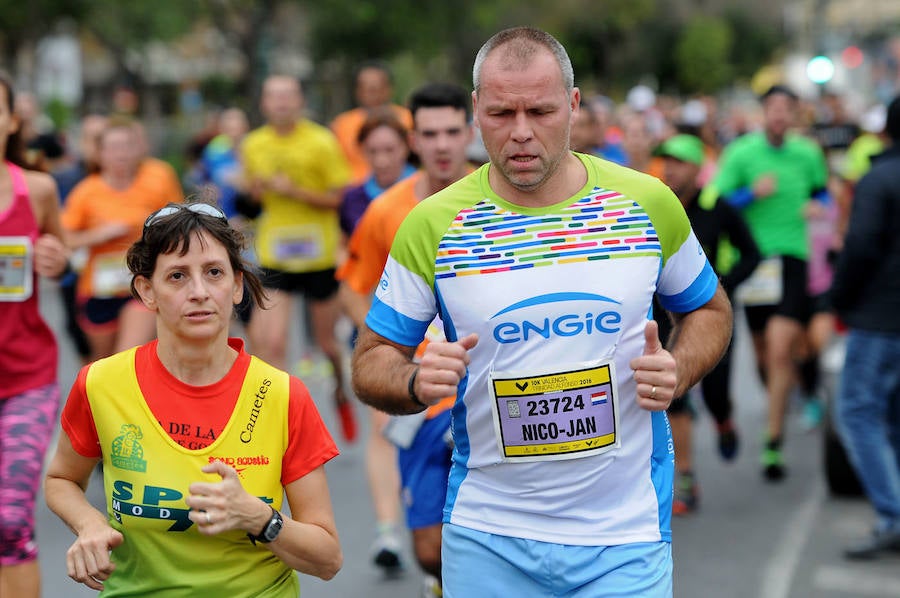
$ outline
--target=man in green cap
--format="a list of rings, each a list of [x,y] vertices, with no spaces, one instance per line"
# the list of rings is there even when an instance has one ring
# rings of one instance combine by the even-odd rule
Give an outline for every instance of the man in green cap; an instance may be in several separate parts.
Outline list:
[[[712,188],[700,189],[697,179],[705,160],[704,144],[697,136],[679,133],[665,141],[656,149],[656,154],[664,158],[663,181],[672,189],[683,205],[696,235],[713,267],[717,264],[720,242],[726,238],[740,253],[740,258],[726,274],[718,273],[723,287],[730,296],[735,288],[752,273],[760,259],[760,253],[747,226],[738,212],[725,202],[716,202]],[[688,397],[684,395],[673,400],[668,412],[676,453],[676,473],[673,515],[688,514],[697,507],[699,494],[692,463],[692,415]],[[721,361],[701,382],[703,399],[716,424],[719,450],[723,459],[730,461],[736,456],[738,447],[737,433],[732,418],[732,404],[729,392],[731,346],[729,347]],[[654,310],[656,318],[660,325],[660,339],[668,338],[671,324],[668,314],[657,303]],[[705,197],[701,206],[701,193]]]

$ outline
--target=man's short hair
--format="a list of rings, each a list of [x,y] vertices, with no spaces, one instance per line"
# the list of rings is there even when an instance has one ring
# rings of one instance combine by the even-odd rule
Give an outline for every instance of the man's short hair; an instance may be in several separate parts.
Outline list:
[[[386,62],[376,59],[370,59],[360,63],[354,68],[353,75],[354,84],[358,82],[360,74],[364,71],[370,69],[381,71],[386,77],[389,84],[393,85],[394,81],[392,70]]]
[[[465,111],[467,123],[471,118],[471,99],[469,93],[461,87],[454,84],[438,82],[426,84],[414,91],[410,98],[408,107],[414,120],[419,108],[435,108],[448,107]]]
[[[518,44],[512,48],[514,57],[526,62],[531,59],[535,45],[545,48],[553,54],[559,65],[566,90],[570,92],[574,87],[574,73],[571,61],[564,47],[553,36],[546,32],[532,27],[517,27],[500,31],[485,42],[476,56],[473,68],[473,84],[476,95],[480,88],[483,63],[491,52],[498,47],[511,43]]]
[[[799,97],[793,90],[785,85],[779,84],[775,84],[765,91],[759,98],[760,103],[764,103],[771,97],[775,95],[783,95],[794,101],[798,101]]]

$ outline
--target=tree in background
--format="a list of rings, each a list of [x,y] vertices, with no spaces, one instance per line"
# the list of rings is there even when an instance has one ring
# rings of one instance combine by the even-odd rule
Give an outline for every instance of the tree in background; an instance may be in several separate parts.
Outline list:
[[[721,18],[698,15],[690,21],[680,37],[675,48],[678,78],[682,89],[692,92],[713,93],[727,86],[732,82],[733,70],[731,63],[727,59],[731,54],[733,43],[733,30],[727,22]]]
[[[695,2],[687,0],[534,0],[525,4],[514,0],[439,0],[218,0],[131,2],[111,0],[0,0],[0,58],[8,70],[20,70],[37,41],[62,18],[70,19],[108,50],[116,65],[116,79],[138,88],[149,78],[147,54],[157,43],[170,43],[213,26],[229,46],[243,55],[244,70],[237,76],[208,75],[200,88],[226,104],[229,96],[251,112],[256,109],[260,84],[280,55],[284,41],[306,48],[313,63],[306,74],[310,99],[322,120],[329,118],[352,103],[352,69],[363,60],[379,58],[394,65],[400,102],[405,92],[427,79],[443,79],[470,86],[472,60],[482,41],[501,28],[526,23],[546,29],[558,37],[569,50],[580,86],[619,98],[637,82],[650,81],[658,90],[684,94],[715,90],[739,77],[748,79],[757,68],[768,61],[782,38],[771,28],[778,15],[766,22],[757,7],[741,11],[728,2]],[[704,10],[712,16],[696,18]]]

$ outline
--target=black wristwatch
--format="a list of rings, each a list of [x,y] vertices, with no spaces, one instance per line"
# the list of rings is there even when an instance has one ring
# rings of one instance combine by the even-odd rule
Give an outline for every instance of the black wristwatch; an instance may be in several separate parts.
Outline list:
[[[258,535],[247,534],[254,546],[257,542],[268,543],[274,541],[280,532],[284,523],[282,515],[273,506],[269,505],[272,512],[272,516]]]

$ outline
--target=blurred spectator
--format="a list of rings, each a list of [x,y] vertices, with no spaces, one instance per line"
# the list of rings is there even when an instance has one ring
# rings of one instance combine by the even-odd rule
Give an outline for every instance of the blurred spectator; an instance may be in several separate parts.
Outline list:
[[[844,98],[835,92],[826,92],[822,97],[815,121],[812,126],[812,134],[828,157],[833,153],[838,152],[842,154],[859,134],[859,126],[849,116],[846,109]]]
[[[136,91],[129,85],[122,84],[116,86],[113,92],[112,101],[112,111],[113,115],[132,118],[136,117],[138,113],[140,105],[140,100]]]
[[[73,188],[85,178],[99,170],[98,144],[100,136],[107,126],[107,117],[96,114],[88,114],[81,120],[78,141],[78,152],[74,161],[66,168],[54,173],[53,177],[56,181],[61,201],[64,206]],[[91,356],[90,344],[79,322],[76,293],[79,271],[87,254],[83,251],[72,257],[74,268],[60,279],[60,292],[64,309],[66,331],[75,345],[76,350],[83,363],[87,363]]]
[[[692,99],[680,106],[674,121],[675,128],[678,133],[691,135],[696,137],[702,141],[704,160],[698,175],[698,184],[702,187],[709,183],[715,172],[718,154],[718,148],[714,125],[710,121],[710,116],[707,108],[708,104],[700,99]]]
[[[718,201],[712,188],[702,189],[698,184],[699,173],[707,159],[703,142],[694,135],[680,134],[669,138],[661,144],[656,153],[664,159],[663,180],[679,198],[691,223],[692,228],[710,263],[717,264],[721,243],[725,240],[740,253],[740,259],[726,272],[717,271],[724,289],[732,298],[735,288],[749,276],[759,263],[760,254],[749,230],[737,210],[724,201]],[[692,422],[693,412],[687,394],[674,399],[668,410],[676,454],[676,478],[674,488],[673,513],[680,516],[697,509],[700,493],[693,466]],[[736,457],[738,450],[738,433],[732,418],[732,403],[730,391],[731,343],[717,366],[702,379],[700,385],[704,402],[716,425],[719,452],[723,459],[730,461]],[[669,316],[657,301],[654,307],[654,317],[659,324],[660,338],[665,345],[673,327]]]
[[[417,170],[410,163],[409,131],[390,109],[376,109],[371,112],[358,133],[358,142],[371,169],[371,175],[360,185],[352,187],[345,191],[339,212],[341,230],[349,238],[369,204],[395,183],[413,174]]]
[[[623,139],[622,146],[627,156],[627,166],[631,168],[662,179],[663,162],[661,158],[654,156],[653,152],[657,144],[657,140],[653,134],[645,113],[632,113],[624,118],[622,123]]]
[[[202,163],[203,154],[211,140],[219,134],[219,120],[221,112],[217,109],[208,111],[203,114],[203,127],[189,137],[184,150],[185,164],[182,178],[183,184],[188,194],[197,194],[202,192],[204,185],[208,184],[208,176]]]
[[[867,110],[860,119],[860,125],[862,132],[850,145],[847,151],[842,172],[843,178],[852,183],[856,183],[869,169],[871,165],[871,158],[884,150],[887,136],[884,129],[886,118],[886,107],[882,104],[876,104]]]
[[[337,298],[338,283],[334,277],[340,240],[337,210],[341,201],[341,191],[350,181],[350,171],[337,140],[331,131],[303,117],[304,98],[298,79],[282,75],[271,75],[263,83],[261,108],[267,122],[247,135],[240,150],[249,191],[263,209],[256,223],[256,250],[270,302],[267,309],[254,309],[247,329],[252,350],[268,363],[280,368],[286,365],[290,325],[294,320],[294,295],[305,296],[315,342],[330,362],[334,385],[333,397],[345,441],[354,442],[357,431],[352,405],[345,390],[343,358],[334,330],[340,314]]]
[[[614,104],[608,97],[599,95],[593,97],[587,104],[595,119],[595,133],[594,148],[597,156],[618,164],[626,164],[628,159],[621,145],[622,131],[613,124],[614,110]]]
[[[570,132],[570,148],[574,151],[587,154],[595,155],[599,155],[599,148],[596,147],[595,142],[598,136],[598,123],[595,115],[583,101],[573,116]]]
[[[37,98],[33,93],[24,92],[17,95],[15,99],[15,114],[19,120],[20,135],[25,147],[25,158],[32,167],[47,172],[52,172],[60,168],[65,155],[65,149],[61,137],[55,132],[53,123],[43,111]]]
[[[234,107],[223,110],[217,117],[217,133],[202,149],[199,162],[202,182],[213,187],[216,201],[230,221],[239,214],[238,201],[243,186],[242,175],[242,168],[239,151],[241,143],[249,130],[249,123],[246,113],[239,108]]]
[[[900,239],[896,232],[900,229],[900,96],[888,106],[885,129],[892,144],[885,152],[874,158],[872,168],[857,184],[848,230],[836,270],[833,288],[833,303],[849,329],[844,373],[837,397],[837,421],[850,460],[877,515],[877,522],[870,537],[844,551],[848,558],[867,559],[892,550],[900,550],[900,370],[897,366],[900,356]]]
[[[360,183],[370,174],[370,168],[361,150],[358,140],[359,130],[372,109],[380,107],[388,107],[393,110],[400,121],[407,129],[412,129],[412,117],[405,107],[391,103],[393,92],[393,78],[388,66],[375,60],[361,65],[356,69],[354,94],[358,107],[340,114],[331,122],[331,128],[337,138],[351,169],[353,182]]]
[[[0,347],[0,492],[0,596],[19,598],[39,598],[41,594],[41,576],[35,506],[40,487],[39,480],[47,448],[53,440],[58,420],[59,388],[57,383],[58,351],[53,332],[42,316],[39,277],[58,277],[66,267],[66,252],[62,242],[55,185],[48,175],[28,169],[23,153],[23,145],[18,124],[13,116],[15,93],[8,77],[4,74],[0,76],[0,150],[4,163],[0,168],[0,245],[3,255],[0,265]]]
[[[66,242],[74,250],[85,246],[89,252],[87,262],[78,282],[77,293],[80,324],[88,337],[92,361],[151,340],[155,332],[155,315],[132,297],[130,287],[131,278],[125,263],[125,255],[130,245],[140,237],[145,219],[154,211],[173,201],[181,201],[180,191],[172,194],[165,178],[168,171],[146,157],[139,127],[133,121],[116,119],[110,121],[99,137],[98,146],[99,171],[87,177],[74,188],[68,197],[62,216]]]
[[[66,168],[54,173],[54,177],[57,183],[63,204],[74,186],[88,175],[96,172],[99,167],[98,160],[98,143],[99,137],[107,125],[107,117],[99,114],[89,114],[82,118],[79,129],[78,142],[78,149],[73,162]]]
[[[769,397],[767,435],[761,457],[762,473],[767,481],[780,481],[786,473],[782,448],[784,425],[788,401],[798,375],[795,359],[810,317],[811,303],[807,288],[808,232],[803,210],[811,198],[827,200],[827,168],[822,150],[810,139],[790,132],[797,119],[798,97],[786,86],[774,86],[759,98],[763,108],[765,124],[763,131],[744,135],[733,142],[723,151],[714,185],[731,204],[740,208],[765,260],[747,283],[752,293],[745,293],[741,297],[753,338],[758,368]]]
[[[37,138],[39,135],[51,133],[54,128],[53,123],[48,116],[44,113],[36,96],[29,92],[20,92],[16,94],[14,110],[20,124],[20,134],[26,145],[32,140]]]

